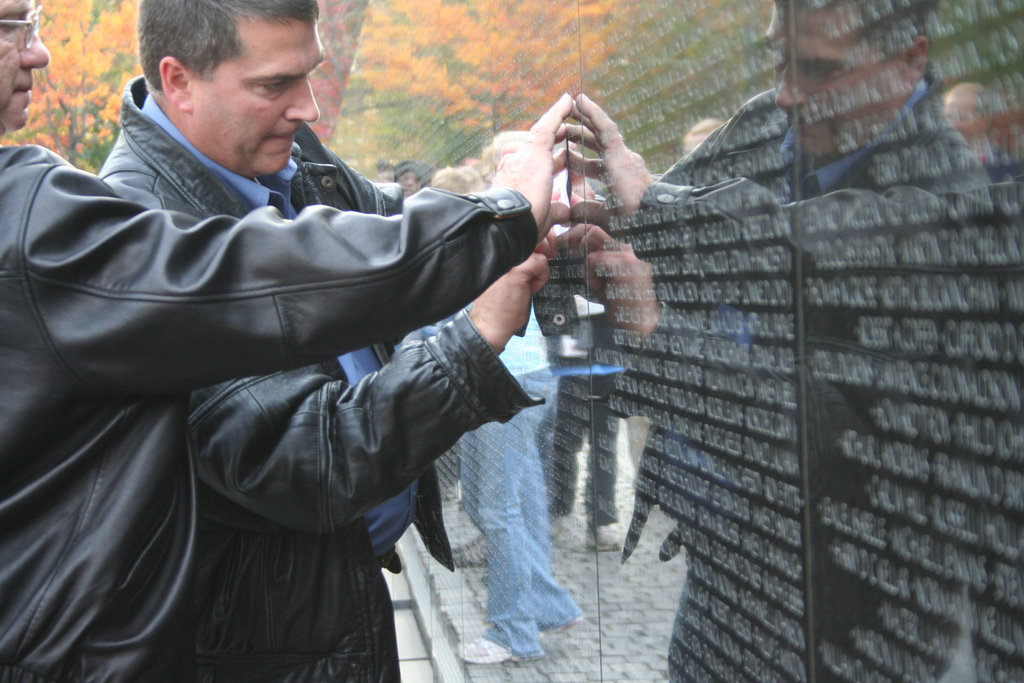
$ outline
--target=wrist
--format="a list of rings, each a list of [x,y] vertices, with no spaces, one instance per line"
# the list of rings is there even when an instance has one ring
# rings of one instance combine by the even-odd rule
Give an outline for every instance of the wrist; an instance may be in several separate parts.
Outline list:
[[[494,325],[484,310],[480,307],[471,305],[468,310],[468,317],[471,323],[478,333],[488,344],[496,354],[501,354],[511,336],[511,332],[503,332],[499,327]]]

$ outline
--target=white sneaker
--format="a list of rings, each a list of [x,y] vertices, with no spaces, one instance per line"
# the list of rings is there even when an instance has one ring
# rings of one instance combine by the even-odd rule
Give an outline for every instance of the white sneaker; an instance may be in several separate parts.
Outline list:
[[[615,531],[614,525],[605,525],[597,526],[593,533],[588,532],[587,537],[587,547],[593,549],[600,551],[621,550],[621,545],[619,541],[617,532]]]
[[[484,637],[480,637],[470,644],[463,646],[462,657],[467,663],[478,664],[496,664],[508,661],[518,661],[522,659],[506,648]]]

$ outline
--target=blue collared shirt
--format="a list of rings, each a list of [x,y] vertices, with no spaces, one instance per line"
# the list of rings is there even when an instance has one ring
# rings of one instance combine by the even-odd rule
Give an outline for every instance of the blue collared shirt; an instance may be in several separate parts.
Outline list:
[[[815,177],[822,193],[825,193],[838,184],[842,177],[847,173],[861,160],[870,153],[904,116],[906,116],[927,93],[928,89],[926,81],[922,78],[918,82],[896,119],[876,138],[869,144],[821,168],[810,171],[807,175]],[[788,163],[792,165],[796,152],[796,142],[794,129],[790,127],[781,145],[781,152]]]
[[[141,111],[193,155],[199,162],[227,185],[250,210],[269,205],[277,207],[285,218],[294,218],[297,214],[291,203],[291,181],[298,170],[294,159],[289,159],[287,166],[279,172],[250,179],[233,172],[203,154],[187,139],[166,115],[152,97],[147,97]],[[405,490],[364,514],[364,519],[376,554],[381,555],[392,547],[413,522],[418,488],[416,481]],[[382,368],[372,348],[364,348],[339,356],[339,362],[345,371],[348,382],[353,385],[365,376]]]
[[[291,181],[297,171],[297,165],[294,159],[289,159],[285,168],[274,174],[260,176],[254,180],[235,173],[209,158],[201,152],[185,137],[162,110],[153,97],[147,97],[141,111],[169,135],[183,146],[205,167],[225,183],[243,202],[250,210],[265,206],[276,206],[285,218],[293,218],[297,215],[291,203]]]

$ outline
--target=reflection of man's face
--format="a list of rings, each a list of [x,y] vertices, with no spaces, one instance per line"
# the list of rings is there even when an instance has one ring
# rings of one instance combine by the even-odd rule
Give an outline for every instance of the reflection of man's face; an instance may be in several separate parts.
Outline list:
[[[397,180],[403,191],[404,196],[410,196],[422,188],[422,187],[415,172],[409,171],[401,174]]]
[[[293,20],[283,22],[256,20],[240,20],[238,30],[243,47],[242,56],[221,63],[207,78],[194,77],[192,81],[192,114],[185,123],[184,135],[203,153],[226,168],[246,177],[276,173],[287,166],[295,134],[303,123],[315,121],[320,115],[307,78],[322,59],[322,49],[314,24]]]
[[[31,100],[31,90],[33,82],[32,70],[46,67],[50,59],[49,53],[38,36],[28,48],[24,47],[26,27],[0,27],[0,134],[16,131],[26,125],[28,118],[27,108]],[[34,3],[29,0],[0,0],[0,19],[13,20],[25,20],[34,8]]]
[[[797,10],[792,33],[784,13],[776,5],[768,35],[777,53],[776,71],[777,105],[788,112],[799,134],[803,153],[827,161],[846,155],[867,144],[893,122],[923,73],[927,39],[921,38],[905,52],[892,57],[886,57],[859,36],[859,10],[854,2],[846,2],[831,7],[814,10]],[[919,59],[911,60],[911,51],[924,49]]]

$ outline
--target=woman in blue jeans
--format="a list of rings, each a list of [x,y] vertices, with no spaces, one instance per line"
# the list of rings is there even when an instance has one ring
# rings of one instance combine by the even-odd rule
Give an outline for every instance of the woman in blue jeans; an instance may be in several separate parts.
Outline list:
[[[491,627],[478,639],[464,648],[463,657],[469,663],[490,664],[542,656],[539,633],[564,630],[582,622],[581,610],[551,575],[546,490],[535,434],[550,406],[556,384],[548,366],[543,337],[532,316],[524,337],[513,337],[500,358],[530,396],[546,399],[546,404],[526,409],[506,423],[489,423],[462,437],[461,474],[463,505],[472,520],[483,532],[488,554],[488,594],[486,617]]]

